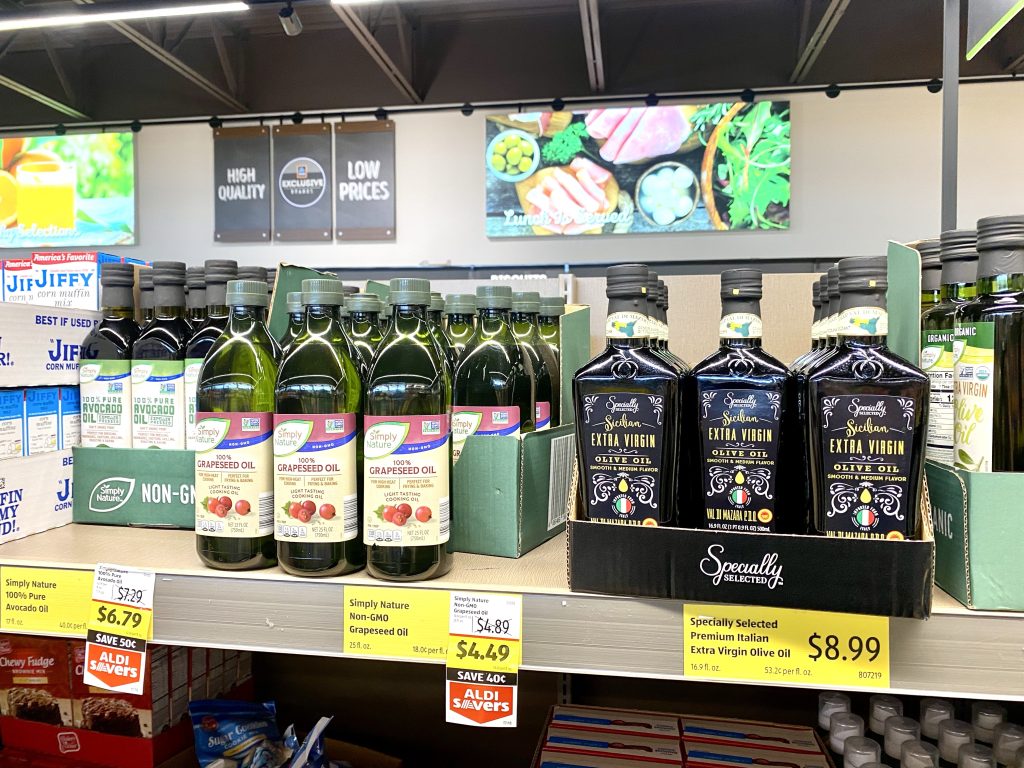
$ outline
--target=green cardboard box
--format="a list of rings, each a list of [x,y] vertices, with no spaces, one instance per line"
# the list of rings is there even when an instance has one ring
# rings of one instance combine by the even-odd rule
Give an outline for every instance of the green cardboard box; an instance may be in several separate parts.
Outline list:
[[[936,581],[939,586],[969,608],[983,610],[1024,610],[1024,561],[1021,557],[1024,539],[1020,526],[1020,500],[1024,494],[1024,473],[980,473],[963,470],[929,460],[926,467],[936,545]]]
[[[90,524],[193,529],[195,520],[194,451],[180,450],[93,448],[78,447],[73,449],[75,494],[73,499],[72,522]]]

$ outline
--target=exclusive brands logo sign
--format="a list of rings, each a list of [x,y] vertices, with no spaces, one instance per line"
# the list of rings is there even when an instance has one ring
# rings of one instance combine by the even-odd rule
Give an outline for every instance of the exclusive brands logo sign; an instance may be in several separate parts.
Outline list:
[[[281,170],[278,181],[280,195],[287,204],[297,208],[307,208],[316,204],[323,196],[327,187],[326,182],[327,178],[323,168],[316,160],[308,157],[298,157],[287,162]]]
[[[760,562],[746,562],[728,559],[725,555],[725,546],[721,544],[711,544],[707,550],[707,556],[700,561],[699,566],[701,572],[711,578],[712,584],[719,586],[722,582],[763,585],[772,590],[783,585],[783,566],[778,563],[779,557],[777,553],[765,553]]]
[[[95,485],[90,493],[88,501],[88,509],[93,512],[104,513],[116,511],[128,503],[132,496],[136,482],[134,478],[120,477],[110,477],[101,480]]]

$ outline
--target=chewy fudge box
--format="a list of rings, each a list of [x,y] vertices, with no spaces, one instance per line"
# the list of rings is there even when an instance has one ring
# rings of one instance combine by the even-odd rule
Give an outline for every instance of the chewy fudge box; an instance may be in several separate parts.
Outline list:
[[[968,608],[983,610],[1024,610],[1024,561],[1021,556],[1024,538],[1020,523],[1020,505],[1024,490],[1024,473],[999,472],[983,473],[966,471],[929,460],[926,464],[932,517],[936,541],[936,583]]]
[[[8,735],[15,726],[10,720],[30,721],[58,726],[72,725],[71,685],[68,658],[68,645],[66,640],[17,635],[0,635],[0,730],[4,743],[13,744]]]
[[[67,309],[56,309],[20,304],[0,303],[0,387],[16,387],[78,385],[78,365],[81,343],[101,317],[98,312]]]
[[[641,736],[649,738],[665,738],[678,740],[681,734],[678,717],[661,713],[653,713],[631,710],[622,710],[577,706],[556,706],[552,708],[550,719],[552,727],[567,730],[575,730],[599,733],[615,733]]]
[[[671,739],[655,738],[618,733],[595,733],[576,730],[559,728],[552,725],[547,732],[541,754],[541,762],[554,756],[564,754],[588,757],[625,758],[651,763],[676,766],[682,766],[682,754],[680,742]]]
[[[739,745],[712,744],[696,742],[683,742],[686,768],[734,768],[738,764],[769,766],[779,766],[785,768],[833,768],[830,761],[823,752],[814,753],[808,752],[782,751]]]
[[[75,483],[79,490],[74,499],[74,522],[92,524],[193,529],[195,519],[194,452],[186,450],[145,450],[110,448],[77,447],[73,449],[75,457]]]
[[[751,721],[728,719],[715,719],[685,715],[681,717],[682,737],[684,742],[695,744],[738,746],[753,749],[765,749],[778,751],[817,754],[823,751],[813,729],[807,728]]]
[[[0,544],[36,533],[65,525],[71,522],[72,498],[73,459],[71,451],[57,451],[41,455],[0,461]]]

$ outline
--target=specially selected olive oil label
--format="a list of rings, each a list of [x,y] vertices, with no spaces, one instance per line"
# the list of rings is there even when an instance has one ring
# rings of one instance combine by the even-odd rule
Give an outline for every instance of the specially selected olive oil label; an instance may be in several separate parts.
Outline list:
[[[580,426],[583,451],[583,492],[587,495],[588,519],[632,525],[656,526],[671,517],[671,511],[660,509],[661,472],[670,470],[662,466],[666,426],[665,421],[665,404],[663,396],[622,392],[585,395],[582,404],[583,418]]]
[[[752,389],[700,390],[698,400],[702,453],[702,478],[705,526],[711,529],[755,532],[773,532],[775,528],[775,502],[782,402],[780,392]]]
[[[408,416],[364,416],[364,544],[379,546],[432,546],[447,543],[450,533],[450,493],[451,427],[449,414]]]
[[[133,360],[131,368],[132,418],[132,448],[184,449],[185,445],[184,361]]]
[[[198,412],[196,428],[195,477],[196,505],[196,532],[202,535],[229,538],[255,538],[273,533],[274,516],[272,414],[261,412]]]
[[[300,543],[335,543],[355,539],[358,535],[357,453],[357,419],[354,413],[339,414],[275,415],[273,439],[274,471],[275,540]]]
[[[647,315],[639,312],[628,311],[626,312],[616,312],[608,315],[606,323],[606,338],[647,338],[650,334],[650,321]]]
[[[761,338],[763,334],[763,324],[759,315],[751,313],[730,313],[722,317],[720,324],[719,337],[725,339],[746,339]]]
[[[195,450],[195,431],[197,404],[197,391],[200,372],[203,360],[202,358],[186,358],[183,377],[185,408],[185,447],[189,450]]]
[[[954,373],[953,352],[954,330],[948,329],[922,331],[920,361],[921,367],[930,378],[928,421],[926,437],[926,458],[953,465],[954,441]]]
[[[992,470],[994,397],[994,343],[995,331],[993,322],[957,323],[953,344],[954,372],[954,463],[959,468],[979,472],[987,472]]]
[[[132,448],[132,398],[131,365],[129,360],[100,360],[79,363],[81,422],[81,445],[88,447]]]
[[[915,495],[909,486],[914,433],[917,416],[914,399],[892,395],[828,395],[820,400],[821,446],[823,473],[821,488],[825,510],[825,534],[830,536],[902,539],[912,536],[915,532],[908,530],[908,521],[913,518],[913,511],[906,506],[915,502]]]
[[[520,410],[518,406],[454,406],[452,410],[451,428],[452,432],[452,451],[453,463],[458,460],[467,439],[470,435],[489,436],[519,436],[521,431]]]

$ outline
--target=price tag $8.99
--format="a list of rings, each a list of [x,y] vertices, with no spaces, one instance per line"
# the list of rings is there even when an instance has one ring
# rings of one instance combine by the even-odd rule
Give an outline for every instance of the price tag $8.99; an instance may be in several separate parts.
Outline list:
[[[808,637],[807,641],[810,648],[808,658],[812,661],[824,660],[829,661],[862,661],[869,664],[877,660],[882,650],[880,638],[874,636],[862,637],[858,635],[852,635],[845,639],[833,634],[822,635],[816,632]]]

